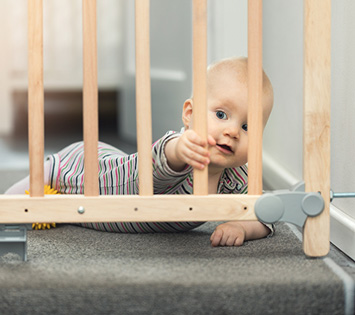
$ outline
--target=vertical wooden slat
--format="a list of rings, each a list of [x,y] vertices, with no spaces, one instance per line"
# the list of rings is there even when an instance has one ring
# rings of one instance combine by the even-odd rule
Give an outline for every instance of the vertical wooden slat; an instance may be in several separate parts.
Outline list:
[[[249,0],[248,3],[248,139],[249,143],[248,150],[248,193],[252,195],[262,194],[262,135],[263,131],[262,120],[262,38],[262,0]]]
[[[43,4],[42,0],[29,0],[28,3],[28,107],[29,147],[30,175],[30,196],[44,196],[44,101],[43,78]]]
[[[330,225],[329,211],[330,193],[330,110],[331,66],[330,62],[331,54],[331,0],[305,0],[304,3],[304,168],[303,173],[305,184],[305,188],[307,192],[321,192],[325,202],[325,208],[322,214],[316,217],[307,219],[303,235],[303,245],[305,254],[309,256],[317,257],[326,255],[329,251]]]
[[[207,124],[207,0],[193,0],[193,128],[201,137],[207,141],[207,131],[208,133]],[[204,195],[208,194],[208,167],[206,167],[202,170],[194,169],[193,177],[194,175],[193,190],[195,195]]]
[[[99,194],[98,171],[98,96],[97,73],[97,37],[96,14],[96,0],[83,0],[83,85],[83,117],[84,151],[84,166],[85,170],[84,177],[84,192],[86,196],[95,196]]]
[[[136,111],[137,133],[138,162],[139,164],[139,194],[143,196],[153,195],[152,157],[151,147],[152,143],[151,103],[151,92],[150,69],[150,26],[150,0],[136,0],[135,3],[136,51]]]

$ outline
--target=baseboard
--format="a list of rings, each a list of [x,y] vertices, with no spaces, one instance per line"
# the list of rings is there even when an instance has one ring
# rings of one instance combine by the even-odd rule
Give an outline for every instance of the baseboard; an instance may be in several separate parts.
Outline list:
[[[267,190],[288,189],[303,179],[296,177],[287,170],[276,161],[268,154],[265,152],[263,152],[263,181],[265,189]]]
[[[332,205],[330,207],[330,214],[331,218],[330,223],[330,234],[331,242],[343,252],[345,253],[355,261],[355,219],[351,217],[339,209]]]
[[[349,216],[345,213],[331,204],[330,207],[330,239],[333,244],[350,257],[355,260],[355,219]],[[263,176],[264,186],[266,190],[288,189],[301,180],[301,178],[297,178],[279,164],[269,155],[267,153],[263,153]]]

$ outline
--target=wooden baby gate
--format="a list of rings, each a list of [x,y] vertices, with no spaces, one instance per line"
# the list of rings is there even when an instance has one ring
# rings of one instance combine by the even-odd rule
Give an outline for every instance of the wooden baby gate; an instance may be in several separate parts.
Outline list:
[[[83,98],[85,190],[85,195],[44,195],[44,99],[43,76],[43,0],[28,0],[28,79],[30,186],[31,195],[0,195],[0,224],[11,224],[42,222],[72,223],[76,222],[149,221],[209,221],[232,220],[257,220],[254,210],[255,203],[262,193],[262,0],[248,0],[248,91],[249,183],[249,195],[208,195],[207,170],[194,170],[194,195],[153,195],[153,187],[151,145],[152,141],[151,130],[149,26],[149,0],[135,0],[136,10],[136,83],[137,133],[140,191],[139,195],[121,196],[99,196],[98,175],[98,106],[96,22],[96,0],[83,0],[83,59],[84,67]],[[325,202],[324,210],[320,215],[307,218],[303,233],[304,253],[309,256],[317,257],[327,255],[329,247],[330,141],[330,14],[331,0],[304,0],[304,179],[306,192],[320,192]],[[194,108],[194,128],[202,136],[207,137],[206,83],[207,53],[207,0],[193,0],[193,82]]]

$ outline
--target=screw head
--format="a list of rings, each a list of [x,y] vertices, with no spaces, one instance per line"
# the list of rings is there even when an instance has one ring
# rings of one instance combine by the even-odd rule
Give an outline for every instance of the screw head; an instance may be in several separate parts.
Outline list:
[[[85,208],[82,206],[80,206],[77,211],[78,211],[79,214],[83,214],[85,212]]]

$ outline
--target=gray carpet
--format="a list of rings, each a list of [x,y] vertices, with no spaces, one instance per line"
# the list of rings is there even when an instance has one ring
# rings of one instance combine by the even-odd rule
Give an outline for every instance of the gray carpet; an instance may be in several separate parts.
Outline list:
[[[65,224],[49,231],[28,231],[28,262],[22,262],[16,255],[8,254],[0,258],[0,314],[191,314],[345,314],[344,286],[342,279],[330,269],[323,259],[309,259],[303,254],[301,242],[286,224],[278,224],[275,236],[271,238],[248,242],[240,248],[212,248],[209,243],[209,237],[217,223],[207,223],[194,231],[177,234],[114,234],[95,231]]]

